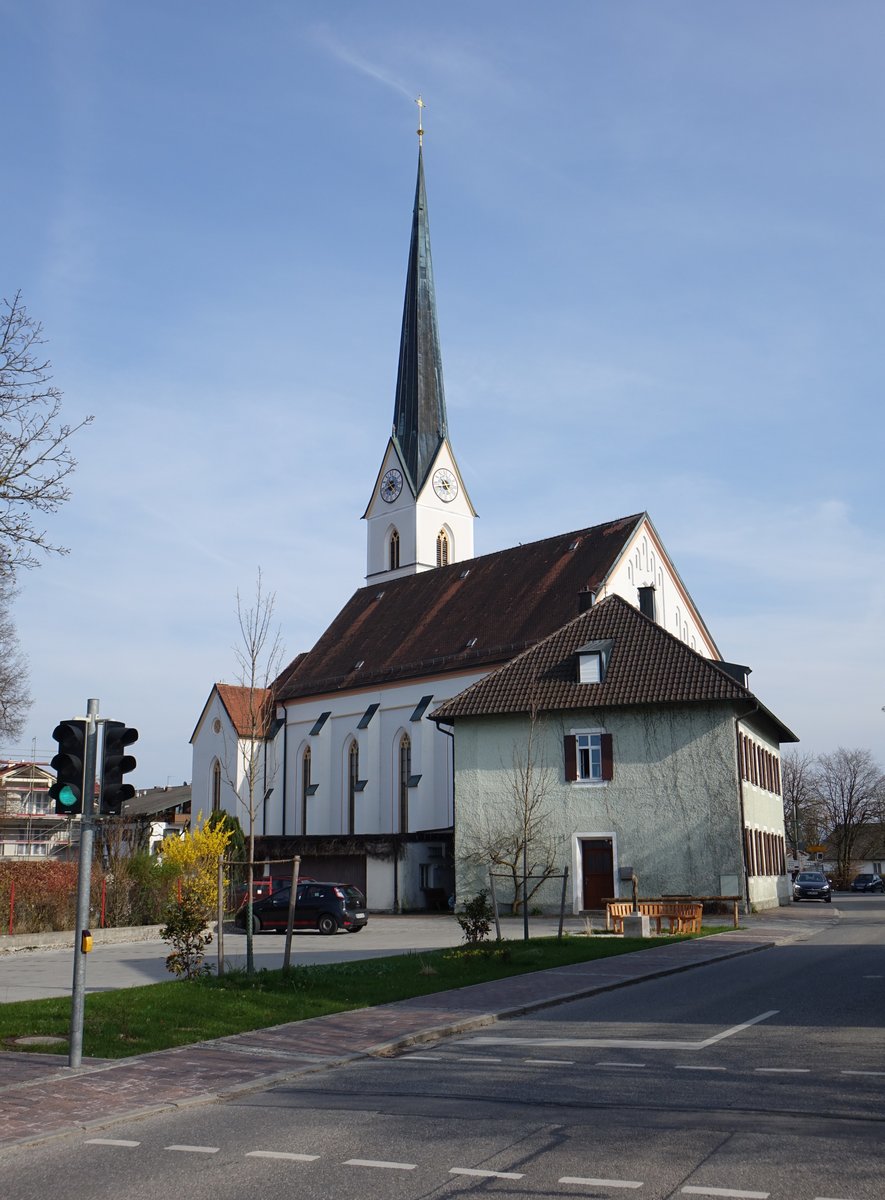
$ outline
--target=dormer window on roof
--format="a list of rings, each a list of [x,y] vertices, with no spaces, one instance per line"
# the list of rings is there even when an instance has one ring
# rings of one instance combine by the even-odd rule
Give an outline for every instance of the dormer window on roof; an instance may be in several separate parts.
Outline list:
[[[604,683],[613,644],[610,639],[589,642],[575,651],[578,661],[578,682],[584,684]]]

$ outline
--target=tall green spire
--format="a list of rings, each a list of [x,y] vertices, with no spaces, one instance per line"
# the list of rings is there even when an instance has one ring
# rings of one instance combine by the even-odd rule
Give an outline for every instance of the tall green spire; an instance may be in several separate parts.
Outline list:
[[[416,495],[421,488],[441,443],[448,436],[442,367],[437,319],[423,163],[423,151],[419,142],[418,170],[407,274],[393,425],[393,440],[408,472]]]

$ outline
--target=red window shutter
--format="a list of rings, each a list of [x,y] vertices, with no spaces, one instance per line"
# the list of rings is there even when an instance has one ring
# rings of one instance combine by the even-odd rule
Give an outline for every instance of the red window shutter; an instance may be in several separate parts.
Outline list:
[[[577,762],[576,739],[576,735],[565,735],[564,740],[564,751],[565,777],[566,781],[577,781]]]
[[[613,777],[613,749],[612,734],[601,734],[601,768],[603,780],[611,780]]]

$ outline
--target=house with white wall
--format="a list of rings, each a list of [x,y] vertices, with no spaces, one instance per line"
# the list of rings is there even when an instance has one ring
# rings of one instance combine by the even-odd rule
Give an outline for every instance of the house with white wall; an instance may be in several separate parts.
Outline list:
[[[759,910],[790,902],[779,780],[779,746],[797,738],[748,690],[744,669],[701,656],[617,594],[606,599],[433,712],[433,719],[453,727],[455,750],[455,852],[458,894],[469,896],[488,884],[486,869],[474,859],[493,831],[517,829],[527,805],[526,774],[534,780],[536,836],[527,860],[550,862],[560,855],[560,868],[569,867],[569,905],[574,913],[602,908],[607,900],[631,894],[631,884],[620,881],[621,868],[633,868],[642,895],[741,896],[745,905]],[[554,910],[560,901],[560,882],[550,880],[533,901]]]

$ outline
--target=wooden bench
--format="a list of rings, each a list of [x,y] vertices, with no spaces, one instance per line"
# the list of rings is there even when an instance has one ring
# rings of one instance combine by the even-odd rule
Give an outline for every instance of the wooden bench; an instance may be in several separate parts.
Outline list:
[[[652,926],[657,934],[662,934],[665,921],[668,933],[692,933],[700,931],[703,908],[702,902],[691,900],[658,899],[638,900],[639,914],[648,917]],[[617,933],[623,933],[623,924],[624,918],[633,914],[633,900],[613,900],[606,903],[606,927]]]
[[[725,907],[727,912],[729,906],[731,907],[734,928],[739,928],[739,907],[743,899],[740,895],[698,896],[674,895],[667,895],[661,898],[670,901],[699,901],[702,905],[707,903],[720,905]]]

